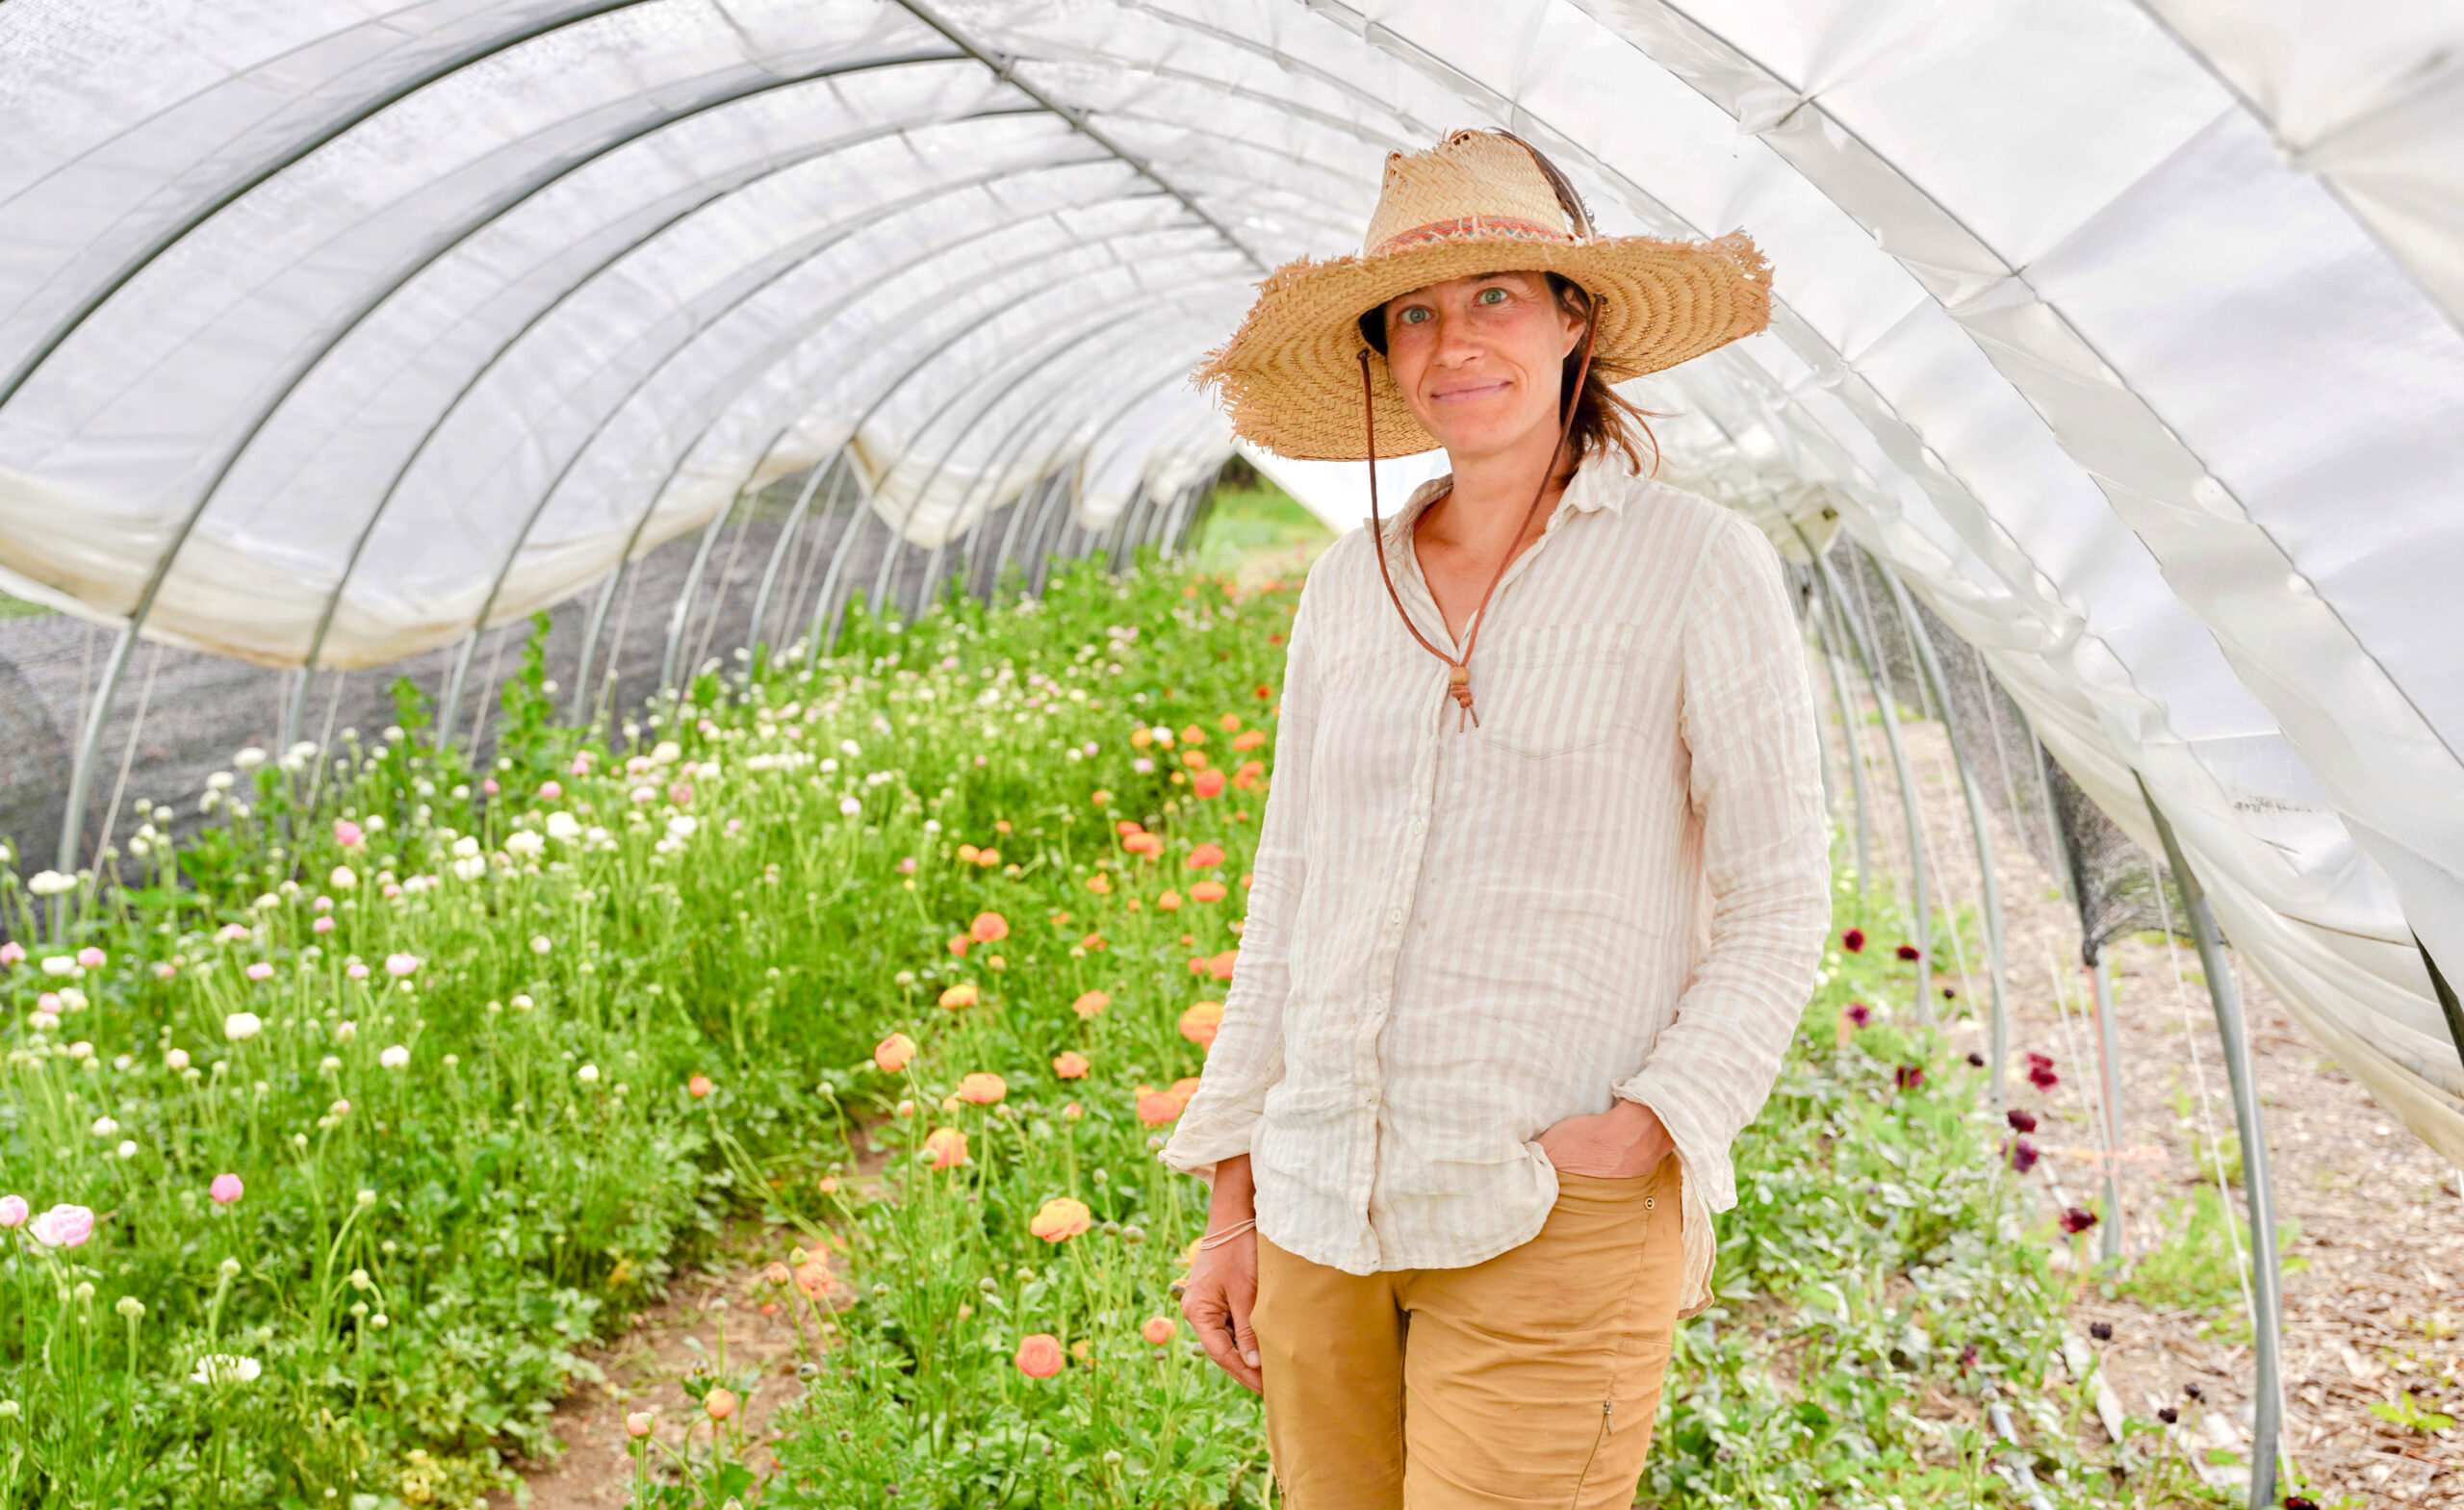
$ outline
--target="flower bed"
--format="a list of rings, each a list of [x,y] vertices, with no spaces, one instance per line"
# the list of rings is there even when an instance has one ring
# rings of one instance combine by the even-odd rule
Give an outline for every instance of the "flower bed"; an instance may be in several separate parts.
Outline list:
[[[1197,1354],[1171,1292],[1203,1215],[1203,1190],[1154,1160],[1213,1037],[1264,795],[1289,588],[1241,594],[1211,578],[1064,570],[1042,600],[886,626],[856,615],[837,655],[702,676],[679,705],[609,740],[552,724],[536,660],[507,691],[500,756],[484,772],[424,746],[413,703],[387,736],[248,762],[205,796],[214,825],[175,849],[158,808],[98,897],[90,877],[0,881],[21,939],[60,885],[72,923],[0,969],[13,1022],[0,1125],[9,1282],[0,1286],[0,1491],[9,1504],[472,1504],[531,1453],[588,1338],[607,1335],[733,1216],[775,1226],[781,1303],[810,1334],[808,1390],[761,1483],[732,1434],[743,1397],[793,1382],[730,1375],[719,1358],[693,1385],[710,1412],[681,1467],[643,1443],[644,1492],[670,1505],[756,1494],[776,1505],[1263,1504],[1266,1466],[1255,1401]],[[1646,1486],[1669,1502],[1791,1504],[1989,1495],[1974,1402],[1989,1384],[2008,1396],[2057,1502],[2103,1503],[2107,1481],[2068,1443],[2079,1395],[2050,1388],[2060,1296],[2013,1193],[1974,1070],[1907,1029],[1908,967],[1879,949],[1837,950],[1771,1107],[1738,1150],[1741,1206],[1722,1217],[1721,1305],[1684,1328]]]

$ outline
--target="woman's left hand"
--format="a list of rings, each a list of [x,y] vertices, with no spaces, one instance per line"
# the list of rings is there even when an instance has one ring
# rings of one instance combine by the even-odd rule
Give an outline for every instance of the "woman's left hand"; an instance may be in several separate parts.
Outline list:
[[[1641,1104],[1620,1099],[1607,1113],[1577,1115],[1560,1120],[1541,1133],[1537,1140],[1558,1171],[1604,1178],[1627,1178],[1650,1173],[1673,1148],[1673,1142],[1655,1112]]]

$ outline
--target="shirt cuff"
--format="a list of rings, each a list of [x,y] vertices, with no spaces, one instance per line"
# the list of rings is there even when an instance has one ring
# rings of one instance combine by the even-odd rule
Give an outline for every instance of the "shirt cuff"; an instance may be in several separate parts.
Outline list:
[[[1250,1153],[1254,1131],[1262,1113],[1252,1113],[1192,1118],[1184,1114],[1158,1156],[1168,1167],[1198,1178],[1212,1188],[1219,1161]]]
[[[1682,1157],[1687,1180],[1708,1212],[1726,1211],[1735,1206],[1733,1173],[1727,1139],[1711,1132],[1692,1087],[1667,1066],[1649,1065],[1613,1088],[1615,1096],[1651,1108],[1668,1133],[1676,1149]]]

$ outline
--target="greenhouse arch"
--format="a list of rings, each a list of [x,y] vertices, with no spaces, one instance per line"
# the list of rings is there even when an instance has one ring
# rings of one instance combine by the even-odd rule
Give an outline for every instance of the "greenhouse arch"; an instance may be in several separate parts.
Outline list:
[[[2441,4],[2392,5],[2337,20],[2291,1],[2102,0],[2087,5],[1558,0],[1513,7],[1354,0],[382,0],[233,7],[13,0],[0,24],[0,589],[96,628],[20,653],[61,725],[15,758],[59,770],[7,815],[24,857],[74,874],[126,832],[129,771],[198,774],[191,755],[138,757],[147,715],[208,724],[220,687],[285,744],[329,740],[352,675],[404,666],[439,699],[438,733],[477,742],[509,637],[553,609],[576,719],[641,704],[741,646],[827,642],[853,600],[919,614],[949,582],[988,595],[1009,568],[1183,542],[1235,440],[1186,373],[1227,336],[1270,268],[1354,247],[1387,157],[1467,124],[1516,131],[1565,166],[1607,232],[1696,239],[1747,229],[1776,269],[1770,329],[1626,390],[1656,412],[1670,479],[1745,513],[1801,572],[1810,633],[1835,670],[1901,658],[1946,712],[1969,694],[1930,658],[1929,624],[2025,723],[1964,753],[1978,844],[1996,771],[2039,751],[2148,856],[2172,855],[2218,928],[2327,1053],[2444,1160],[2463,1166],[2464,754],[2464,22]],[[1367,515],[1357,467],[1245,455],[1337,529]],[[1391,490],[1436,463],[1387,462]]]

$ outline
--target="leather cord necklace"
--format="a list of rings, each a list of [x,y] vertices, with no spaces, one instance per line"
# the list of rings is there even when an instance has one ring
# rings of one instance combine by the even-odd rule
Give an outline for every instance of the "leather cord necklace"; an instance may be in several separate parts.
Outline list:
[[[1402,603],[1394,585],[1383,546],[1383,529],[1378,508],[1371,350],[1366,346],[1357,353],[1363,383],[1373,535],[1383,582],[1399,617],[1416,641],[1449,666],[1448,693],[1458,704],[1458,732],[1462,732],[1466,716],[1475,728],[1478,723],[1470,682],[1469,661],[1485,622],[1485,608],[1545,497],[1570,437],[1587,376],[1599,311],[1595,297],[1588,306],[1578,373],[1570,391],[1561,400],[1564,410],[1556,443],[1531,502],[1484,590],[1471,621],[1471,632],[1459,658],[1452,656],[1423,634]]]

